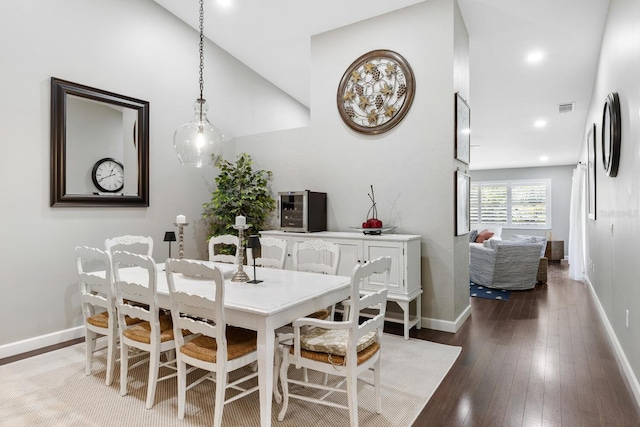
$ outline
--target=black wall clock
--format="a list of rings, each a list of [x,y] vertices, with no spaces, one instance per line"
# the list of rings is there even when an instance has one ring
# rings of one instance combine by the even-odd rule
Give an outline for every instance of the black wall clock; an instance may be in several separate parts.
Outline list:
[[[112,158],[103,158],[95,163],[92,170],[92,180],[97,189],[102,192],[114,193],[122,190],[124,185],[124,175],[123,164]]]
[[[602,134],[601,141],[603,166],[608,177],[613,177],[617,176],[620,156],[621,138],[621,122],[619,97],[617,93],[613,92],[608,95],[604,105],[602,123]]]
[[[399,123],[403,118],[409,109],[413,100],[415,90],[414,75],[412,69],[404,58],[396,52],[385,50],[376,50],[364,54],[354,61],[346,70],[339,85],[337,95],[337,107],[343,121],[353,130],[366,134],[379,134],[387,131]]]

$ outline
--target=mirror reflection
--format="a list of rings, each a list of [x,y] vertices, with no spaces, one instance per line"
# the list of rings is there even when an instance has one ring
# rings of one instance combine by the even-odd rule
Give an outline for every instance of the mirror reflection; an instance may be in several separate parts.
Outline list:
[[[148,103],[146,102],[54,78],[52,78],[52,173],[51,206],[96,206],[101,205],[124,206],[148,206]]]
[[[91,100],[68,94],[67,101],[66,137],[67,141],[66,161],[67,165],[66,171],[67,193],[71,194],[138,195],[137,180],[138,175],[137,160],[138,154],[136,133],[137,111],[133,109]],[[109,167],[109,162],[103,162],[104,159],[112,159],[115,165],[119,164],[122,168],[123,178],[120,182],[118,172]],[[107,165],[102,175],[99,169],[102,164]],[[99,168],[94,171],[94,165]]]

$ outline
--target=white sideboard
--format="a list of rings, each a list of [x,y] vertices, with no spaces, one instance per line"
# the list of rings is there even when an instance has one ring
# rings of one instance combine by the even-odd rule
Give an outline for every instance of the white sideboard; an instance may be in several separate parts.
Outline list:
[[[300,233],[271,230],[261,232],[261,235],[284,239],[287,241],[287,260],[284,268],[292,269],[292,252],[294,243],[312,239],[319,239],[334,242],[340,246],[340,258],[338,275],[351,276],[353,268],[357,263],[365,262],[383,256],[388,256],[392,258],[392,263],[388,295],[388,301],[394,302],[402,309],[402,313],[398,313],[387,311],[387,320],[404,324],[404,338],[409,340],[409,330],[414,326],[421,329],[421,297],[422,293],[421,280],[421,235],[390,234],[374,235],[352,232],[330,232]],[[363,291],[379,289],[382,284],[383,276],[373,276],[363,287]],[[415,315],[410,314],[410,305],[411,301],[415,301]]]

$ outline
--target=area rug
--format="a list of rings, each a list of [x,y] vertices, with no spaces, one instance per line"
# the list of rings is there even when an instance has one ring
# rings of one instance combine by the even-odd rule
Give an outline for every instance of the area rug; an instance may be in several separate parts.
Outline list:
[[[105,387],[105,358],[95,357],[92,376],[84,376],[84,343],[76,345],[9,364],[0,367],[0,410],[3,426],[20,427],[29,426],[210,426],[213,422],[214,383],[206,381],[187,392],[187,406],[184,421],[177,420],[176,378],[160,382],[156,394],[155,407],[145,410],[147,364],[129,371],[128,395],[121,397],[119,393],[119,372],[117,367],[113,384]],[[360,426],[410,426],[433,394],[459,355],[462,348],[413,339],[405,340],[399,336],[384,334],[382,345],[382,392],[383,414],[376,414],[372,387],[359,383],[358,401]],[[279,423],[276,418],[281,406],[274,401],[272,425],[280,427],[308,425],[339,426],[350,424],[346,410],[310,404],[291,399],[285,420]],[[259,396],[255,393],[248,397],[234,401],[224,407],[223,426],[259,426]],[[292,376],[300,371],[292,368]]]
[[[511,291],[507,290],[495,289],[490,288],[475,284],[472,281],[470,284],[470,297],[477,297],[481,298],[508,301],[510,296]]]

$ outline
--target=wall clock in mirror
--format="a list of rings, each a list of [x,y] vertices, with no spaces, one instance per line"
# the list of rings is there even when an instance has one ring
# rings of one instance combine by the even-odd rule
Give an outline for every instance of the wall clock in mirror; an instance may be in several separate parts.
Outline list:
[[[94,164],[91,175],[93,183],[100,192],[115,193],[121,191],[124,186],[124,169],[122,163],[112,158],[103,158]]]
[[[601,144],[602,148],[602,159],[604,168],[607,176],[612,177],[617,176],[620,156],[621,138],[621,122],[619,97],[617,93],[613,92],[608,95],[606,99],[603,111]]]
[[[353,130],[366,134],[378,134],[388,131],[402,120],[410,108],[415,92],[415,80],[413,72],[406,60],[398,53],[388,50],[375,50],[364,54],[354,61],[346,70],[339,84],[337,95],[337,107],[343,121]]]

